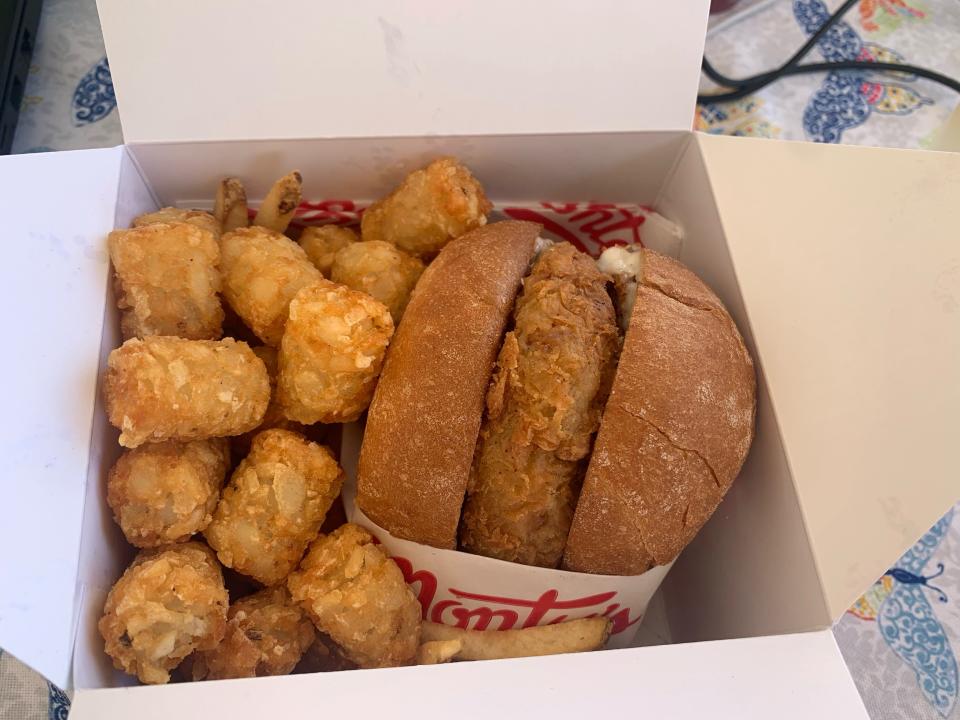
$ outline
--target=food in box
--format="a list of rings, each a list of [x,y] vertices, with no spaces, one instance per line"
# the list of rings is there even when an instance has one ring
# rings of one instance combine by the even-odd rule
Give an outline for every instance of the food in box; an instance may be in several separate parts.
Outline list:
[[[579,651],[628,644],[651,596],[674,560],[716,508],[745,460],[753,436],[756,390],[752,361],[732,320],[711,290],[679,262],[635,241],[603,250],[548,215],[553,208],[502,208],[505,220],[487,222],[492,207],[471,171],[452,158],[441,158],[407,176],[393,192],[362,214],[359,239],[347,228],[291,226],[301,196],[299,172],[278,179],[249,225],[245,190],[236,177],[221,181],[213,214],[168,208],[136,219],[132,229],[112,232],[110,246],[125,344],[111,353],[104,385],[107,413],[128,448],[110,475],[125,479],[128,492],[111,494],[111,506],[127,537],[144,548],[108,597],[100,628],[116,665],[146,682],[166,682],[174,669],[191,679],[289,673],[305,655],[338,658],[330,667],[374,667]],[[341,459],[347,475],[343,499],[351,523],[320,531],[345,477],[332,452],[310,439],[317,424],[348,423]],[[670,249],[680,229],[651,210],[592,206],[624,213],[632,237],[649,220],[653,244]],[[234,470],[211,511],[210,472],[226,477],[226,467],[192,459],[203,442],[223,451],[223,437],[234,437]],[[226,606],[220,564],[266,588]],[[188,563],[180,555],[194,547],[207,553]],[[192,535],[201,532],[215,556]],[[355,422],[368,407],[365,428]]]

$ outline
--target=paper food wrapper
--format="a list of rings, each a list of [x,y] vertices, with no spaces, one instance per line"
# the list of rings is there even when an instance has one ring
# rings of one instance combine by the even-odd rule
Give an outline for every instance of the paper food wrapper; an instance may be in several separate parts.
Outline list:
[[[555,241],[565,240],[596,258],[607,247],[642,243],[646,247],[677,258],[682,242],[682,230],[674,223],[645,206],[634,204],[619,204],[588,202],[540,202],[525,204],[503,204],[495,207],[489,218],[490,222],[508,219],[524,220],[538,223],[543,226],[542,236]],[[317,202],[304,202],[298,208],[292,221],[294,227],[334,224],[358,229],[366,204],[347,200],[326,200]],[[256,212],[250,209],[251,218]]]
[[[650,600],[672,565],[658,566],[639,576],[592,575],[523,565],[452,550],[439,549],[395,537],[368,518],[356,504],[356,469],[362,438],[362,424],[354,423],[344,427],[341,461],[346,477],[342,496],[348,520],[368,529],[393,557],[421,604],[425,620],[468,629],[515,629],[601,615],[612,620],[611,636],[607,648],[630,647]]]
[[[522,565],[457,551],[439,549],[397,538],[370,520],[355,503],[357,462],[362,441],[362,425],[355,423],[344,427],[341,462],[346,475],[343,496],[347,519],[368,529],[391,554],[422,605],[424,620],[470,629],[516,629],[600,615],[613,622],[608,647],[617,648],[631,645],[650,600],[671,567],[660,565],[639,576],[593,575]],[[679,227],[643,206],[594,203],[543,203],[527,205],[509,205],[495,208],[490,221],[509,218],[537,222],[544,226],[543,236],[553,240],[566,240],[596,258],[606,247],[639,243],[668,255],[678,256],[683,237]],[[364,207],[349,201],[327,201],[319,203],[304,203],[298,210],[295,221],[304,226],[329,223],[357,226]]]

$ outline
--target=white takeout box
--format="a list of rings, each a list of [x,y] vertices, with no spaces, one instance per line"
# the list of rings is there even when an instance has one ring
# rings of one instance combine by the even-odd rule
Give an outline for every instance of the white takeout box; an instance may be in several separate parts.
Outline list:
[[[408,717],[424,715],[584,717],[617,710],[673,717],[867,717],[830,632],[831,624],[960,494],[956,430],[960,423],[960,159],[957,155],[716,137],[690,132],[708,1],[539,3],[528,0],[443,3],[377,0],[354,3],[99,0],[127,145],[113,149],[0,158],[0,205],[6,254],[2,266],[7,345],[3,358],[3,515],[0,524],[0,645],[60,684],[74,687],[73,718],[267,717],[315,714]],[[731,310],[757,363],[759,398],[756,441],[742,473],[716,514],[676,564],[662,590],[662,611],[646,635],[673,644],[558,657],[117,689],[132,682],[112,669],[95,628],[106,592],[131,554],[105,507],[103,479],[119,450],[100,404],[96,379],[107,353],[120,342],[108,282],[105,234],[160,204],[208,205],[218,177],[240,175],[255,199],[285,170],[301,169],[307,198],[373,199],[426,159],[445,153],[463,158],[496,201],[585,200],[647,203],[684,226],[686,237],[679,257],[711,285]]]

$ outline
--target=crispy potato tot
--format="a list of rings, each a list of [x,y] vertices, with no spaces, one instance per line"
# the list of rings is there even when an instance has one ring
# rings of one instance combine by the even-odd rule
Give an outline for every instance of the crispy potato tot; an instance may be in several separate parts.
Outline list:
[[[298,171],[294,171],[278,179],[264,199],[254,219],[253,224],[258,226],[265,227],[280,233],[285,232],[301,200],[302,178]]]
[[[260,227],[238,229],[223,236],[221,244],[221,269],[223,276],[223,294],[230,306],[249,328],[265,343],[272,346],[278,346],[286,324],[290,302],[299,290],[306,286],[323,280],[322,274],[313,265],[302,248],[293,241],[279,233]]]
[[[219,224],[222,233],[230,232],[238,228],[249,226],[249,221],[246,192],[242,183],[238,178],[229,177],[221,180],[218,186],[215,202],[213,216]]]
[[[278,353],[277,349],[267,345],[259,345],[252,347],[253,352],[264,362],[270,382],[271,399],[262,421],[258,427],[246,433],[231,438],[231,449],[235,457],[242,458],[249,453],[253,438],[262,431],[269,429],[276,428],[294,431],[304,435],[320,444],[330,444],[325,440],[321,441],[312,436],[312,431],[306,426],[286,418],[279,403],[276,392],[276,383],[278,372]]]
[[[435,254],[452,239],[486,223],[486,216],[492,208],[480,184],[466,167],[453,158],[445,157],[434,161],[424,168],[409,174],[391,194],[370,206],[364,213],[361,220],[361,239],[386,241],[411,254],[419,256]]]
[[[208,231],[218,240],[221,234],[221,228],[215,217],[209,212],[200,210],[188,210],[171,207],[165,207],[155,212],[143,214],[135,218],[132,224],[133,228],[162,223],[172,223],[183,222]]]
[[[343,248],[358,241],[355,232],[347,228],[334,225],[324,225],[322,226],[312,226],[304,229],[299,239],[299,243],[306,253],[313,264],[326,278],[330,278],[335,255]]]
[[[268,586],[279,584],[296,568],[308,546],[317,536],[326,514],[341,489],[343,474],[329,450],[287,430],[271,429],[258,434],[253,440],[250,453],[238,466],[224,490],[211,523],[204,532],[207,541],[216,552],[221,563]]]
[[[246,344],[229,339],[218,341],[188,340],[172,337],[149,337],[142,340],[132,339],[110,353],[103,389],[108,419],[121,431],[119,442],[123,447],[134,448],[144,443],[171,440],[185,441],[241,434],[259,425],[268,405],[270,394],[269,378],[263,363]]]
[[[218,294],[222,281],[219,269],[220,253],[218,244],[213,234],[192,224],[175,222],[148,224],[130,229],[112,231],[108,238],[108,248],[116,279],[114,287],[121,316],[121,331],[124,339],[157,335],[172,335],[192,339],[216,339],[220,337],[224,315]]]
[[[423,623],[421,638],[424,643],[444,641],[460,641],[461,647],[453,659],[464,660],[484,660],[525,657],[589,651],[600,649],[605,645],[610,634],[611,622],[604,617],[594,617],[547,625],[511,630],[469,630],[428,622]]]
[[[436,640],[423,643],[417,650],[416,665],[425,665],[440,664],[448,662],[454,659],[461,650],[463,645],[461,640],[457,639],[451,640]]]
[[[315,641],[306,652],[294,672],[299,673],[332,672],[336,671],[357,669],[357,665],[344,657],[343,652],[325,633],[317,632]]]
[[[144,683],[161,684],[169,681],[171,671],[195,650],[212,650],[221,640],[225,633],[228,598],[220,568],[210,549],[198,542],[190,542],[141,552],[109,592],[98,628],[105,641],[105,649],[117,668],[137,677]]]
[[[395,326],[399,323],[414,288],[424,270],[423,262],[388,243],[380,241],[367,241],[348,245],[336,254],[331,270],[330,278],[335,282],[365,293],[386,305],[390,312]]]
[[[358,292],[322,279],[318,284],[309,286],[300,291],[290,304],[288,322],[279,353],[278,397],[286,417],[305,424],[350,422],[356,420],[370,403],[394,327],[388,309],[365,293]]]
[[[229,463],[229,448],[225,439],[211,439],[183,443],[172,441],[148,444],[125,452],[110,470],[107,483],[107,500],[116,521],[132,545],[143,548],[185,541],[210,524]]]
[[[318,629],[341,648],[346,658],[362,668],[406,665],[414,661],[419,642],[421,619],[421,607],[398,567],[364,528],[347,523],[330,534],[318,537],[311,546],[299,569],[288,577],[287,586],[295,602],[299,603],[312,618]]]
[[[234,602],[228,610],[226,630],[223,640],[213,649],[194,654],[191,672],[192,680],[208,680],[286,675],[291,672],[314,642],[315,632],[312,622],[291,599],[287,590],[281,586],[263,590]]]

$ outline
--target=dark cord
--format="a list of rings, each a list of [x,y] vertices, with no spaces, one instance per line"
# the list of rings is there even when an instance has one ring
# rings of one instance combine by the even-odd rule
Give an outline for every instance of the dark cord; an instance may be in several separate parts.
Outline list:
[[[800,65],[799,61],[808,54],[823,35],[858,1],[848,0],[842,4],[790,59],[777,69],[738,80],[727,77],[716,70],[704,56],[702,65],[704,74],[716,83],[733,89],[726,92],[710,94],[698,94],[697,102],[703,104],[709,104],[733,101],[754,93],[784,77],[803,74],[844,70],[901,72],[932,80],[960,93],[960,82],[941,73],[907,64],[865,61],[847,61],[811,63]]]
[[[778,76],[787,69],[796,65],[813,50],[817,43],[844,15],[851,8],[860,0],[846,0],[810,37],[805,44],[778,69],[760,74],[741,80],[732,79],[720,73],[711,65],[705,56],[703,57],[702,68],[705,74],[712,80],[719,85],[732,88],[740,88],[770,76]]]

